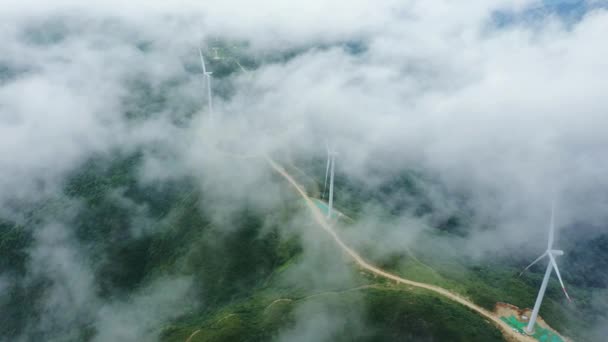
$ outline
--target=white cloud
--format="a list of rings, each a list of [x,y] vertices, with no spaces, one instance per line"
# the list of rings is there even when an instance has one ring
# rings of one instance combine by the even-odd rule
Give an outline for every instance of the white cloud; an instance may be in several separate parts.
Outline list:
[[[608,132],[608,45],[604,43],[608,25],[608,11],[598,8],[570,26],[553,16],[532,25],[518,24],[497,29],[491,22],[495,10],[521,10],[540,1],[385,1],[267,1],[250,2],[230,0],[212,3],[196,1],[53,1],[26,0],[18,2],[2,1],[0,20],[0,205],[8,209],[16,199],[35,200],[60,190],[64,176],[93,154],[144,146],[164,145],[163,152],[146,159],[142,176],[147,181],[200,171],[218,178],[203,185],[215,190],[247,188],[264,177],[257,166],[226,169],[199,137],[204,134],[236,137],[252,152],[286,150],[322,154],[326,137],[332,137],[340,152],[338,168],[360,178],[369,173],[371,164],[395,169],[414,166],[440,176],[450,189],[471,193],[480,216],[495,216],[499,230],[477,235],[471,243],[493,249],[498,237],[504,246],[517,247],[528,233],[544,236],[549,198],[557,193],[560,204],[560,222],[605,220]],[[234,96],[217,99],[217,107],[226,125],[211,131],[201,119],[203,107],[187,128],[171,121],[184,104],[200,105],[201,83],[189,69],[197,67],[195,48],[203,38],[246,40],[252,44],[247,52],[275,54],[294,48],[310,49],[285,62],[261,66],[231,83],[215,78],[216,90],[234,85]],[[148,109],[146,100],[138,102],[132,97],[144,87],[133,82],[144,79],[155,93],[166,94],[167,106],[147,120],[129,121],[124,119],[125,109]],[[38,249],[40,265],[55,265],[60,276],[75,258],[70,250],[59,246]],[[83,269],[85,276],[66,288],[78,308],[82,306],[81,288],[90,288],[90,275]],[[346,42],[359,42],[364,50],[355,55],[340,45]],[[405,239],[410,235],[391,231],[385,236]],[[112,306],[104,322],[111,326]],[[177,79],[178,85],[168,89],[163,86]],[[265,196],[263,204],[273,203]]]

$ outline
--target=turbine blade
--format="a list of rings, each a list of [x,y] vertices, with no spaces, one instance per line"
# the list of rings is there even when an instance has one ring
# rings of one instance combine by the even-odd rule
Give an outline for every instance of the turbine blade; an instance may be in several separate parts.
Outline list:
[[[548,246],[548,250],[551,250],[553,245],[554,239],[554,234],[555,228],[554,223],[554,213],[555,205],[553,201],[551,208],[550,230],[549,235]]]
[[[330,166],[330,161],[331,155],[329,145],[327,140],[325,140],[325,144],[327,153],[327,161],[325,178],[324,187],[322,196],[324,199],[327,189],[327,183],[329,174]]]
[[[557,265],[554,256],[550,253],[549,252],[550,261],[552,264],[562,288],[563,291],[569,302],[573,302],[572,301],[570,297],[567,292],[563,282]]]
[[[203,56],[201,48],[199,46],[199,54],[200,58],[203,71],[203,73],[206,75],[207,74],[205,65]]]
[[[549,253],[545,252],[530,264],[521,272],[520,272],[519,276],[520,276],[532,266],[538,262],[548,254]]]
[[[334,186],[334,177],[335,159],[335,155],[331,154],[331,161],[330,182],[329,190],[328,211],[328,218],[332,217],[333,198]]]
[[[328,155],[326,169],[325,180],[324,185],[323,196],[324,198],[327,188],[327,184],[329,172],[330,164],[330,157],[329,152],[328,150]]]
[[[207,86],[208,102],[208,106],[210,115],[213,115],[213,104],[211,86],[211,78],[207,73]]]

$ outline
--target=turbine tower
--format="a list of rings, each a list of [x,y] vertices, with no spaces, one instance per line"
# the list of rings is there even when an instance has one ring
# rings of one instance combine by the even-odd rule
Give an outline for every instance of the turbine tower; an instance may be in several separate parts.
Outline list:
[[[328,143],[326,142],[327,157],[326,172],[325,176],[324,187],[323,192],[321,198],[324,198],[327,189],[327,185],[328,177],[330,169],[331,159],[330,151]]]
[[[328,213],[326,217],[331,218],[333,206],[333,199],[334,179],[335,157],[337,153],[327,145],[328,162],[327,162],[325,182],[325,188],[327,187],[327,182],[328,174],[329,172],[329,190],[328,209]],[[325,189],[324,191],[325,194]]]
[[[211,87],[211,78],[212,72],[207,72],[201,48],[199,46],[199,54],[201,62],[204,77],[206,78],[207,84],[208,107],[209,115],[212,120],[213,117],[213,108],[212,104]]]
[[[535,324],[543,298],[545,293],[552,270],[555,269],[556,274],[561,285],[563,291],[568,300],[572,301],[566,290],[557,265],[555,260],[555,256],[560,256],[564,254],[564,252],[560,250],[556,250],[552,249],[554,240],[554,203],[551,209],[551,215],[549,237],[547,250],[539,257],[524,269],[520,274],[520,276],[533,265],[548,256],[549,260],[547,267],[535,304],[528,324],[525,330],[529,334],[533,334]]]

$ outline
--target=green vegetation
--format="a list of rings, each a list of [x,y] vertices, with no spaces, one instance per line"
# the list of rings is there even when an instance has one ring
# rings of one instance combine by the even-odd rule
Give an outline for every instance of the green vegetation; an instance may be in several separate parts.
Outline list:
[[[493,258],[483,261],[474,261],[457,253],[458,247],[457,237],[449,237],[454,251],[450,252],[439,252],[435,246],[441,246],[444,241],[442,233],[431,232],[419,235],[407,254],[393,255],[390,259],[377,262],[382,266],[397,273],[406,278],[436,285],[459,293],[488,310],[493,310],[497,302],[509,303],[522,308],[531,307],[535,300],[537,292],[543,276],[542,269],[531,271],[520,277],[519,273],[523,267],[515,261],[502,258]],[[597,317],[590,302],[590,296],[593,289],[576,287],[571,290],[576,300],[575,305],[568,305],[557,280],[551,279],[540,315],[553,327],[565,335],[581,341],[592,340],[585,334],[591,324],[583,317]]]
[[[298,307],[307,307],[309,319],[326,315],[333,317],[329,333],[332,341],[389,341],[414,339],[418,340],[461,341],[503,341],[501,334],[491,323],[485,321],[475,313],[461,306],[427,291],[391,285],[376,285],[341,291],[333,291],[302,297],[284,297],[272,299],[263,293],[212,315],[184,319],[164,329],[163,340],[169,342],[184,341],[194,333],[191,342],[212,341],[265,341],[274,339],[280,334],[293,329],[296,323]],[[353,316],[353,312],[361,313]]]
[[[563,339],[549,330],[543,328],[537,324],[535,324],[534,333],[532,336],[536,339],[541,342],[563,342]],[[501,320],[508,324],[519,332],[523,334],[525,333],[524,330],[527,324],[518,320],[515,316],[512,315],[508,317],[501,317]]]
[[[32,238],[31,233],[16,224],[10,222],[0,221],[0,270],[9,270],[18,274],[23,275],[25,272],[25,265],[28,258],[26,248],[31,244]]]
[[[34,239],[31,232],[46,222],[44,217],[54,217],[68,223],[77,242],[91,253],[98,294],[104,299],[125,298],[158,277],[190,276],[193,280],[192,294],[202,304],[158,328],[164,342],[184,341],[197,331],[190,341],[265,341],[296,333],[307,317],[331,317],[330,339],[336,341],[386,341],[415,339],[423,341],[502,341],[501,334],[494,326],[464,307],[427,291],[394,284],[390,281],[357,271],[322,230],[318,230],[319,247],[312,256],[303,249],[300,235],[291,230],[290,224],[304,225],[299,213],[306,209],[301,200],[280,177],[270,176],[271,183],[281,184],[281,201],[269,211],[245,200],[235,204],[232,197],[218,198],[187,178],[151,184],[140,184],[137,176],[144,156],[139,152],[129,155],[99,156],[91,159],[71,175],[65,186],[65,197],[40,205],[27,215],[26,228],[7,221],[0,222],[0,267],[17,275],[25,273],[28,251]],[[373,241],[361,251],[361,255],[383,255],[369,261],[406,278],[451,289],[490,310],[498,300],[526,308],[533,303],[541,274],[535,270],[523,277],[516,276],[521,267],[518,260],[489,259],[482,264],[458,252],[467,233],[467,211],[438,213],[427,191],[434,185],[409,171],[394,182],[381,183],[370,195],[364,185],[352,181],[339,186],[340,210],[357,219],[365,208],[375,207],[379,222],[388,222],[404,212],[429,218],[440,226],[416,237],[409,249],[391,255],[371,253],[376,246]],[[578,307],[565,307],[557,283],[551,282],[541,314],[547,322],[564,334],[586,342],[585,323],[579,318],[590,313],[590,294],[584,286],[573,289]],[[30,318],[36,315],[36,304],[47,283],[42,279],[36,282],[18,282],[9,291],[10,320],[3,323],[1,336],[17,337]],[[347,281],[311,281],[311,268],[322,278],[335,270],[325,268],[329,259],[354,275]],[[290,172],[314,195],[319,193],[319,186],[307,171],[289,167]],[[218,218],[215,208],[223,208],[229,203],[229,214]],[[83,326],[88,341],[97,334],[91,326]],[[353,229],[353,223],[345,221],[340,229]],[[266,183],[250,191],[265,191]],[[315,267],[302,268],[305,260]],[[382,207],[386,201],[393,203],[389,208]],[[297,229],[318,229],[309,221],[310,227]]]
[[[419,217],[429,224],[429,229],[416,236],[409,249],[390,255],[377,252],[378,244],[373,240],[359,252],[372,262],[405,278],[439,286],[458,293],[489,310],[493,310],[496,302],[505,302],[524,308],[533,306],[545,267],[534,267],[521,278],[518,274],[529,261],[516,256],[509,258],[486,255],[483,260],[473,259],[464,252],[468,248],[464,242],[472,228],[469,223],[474,210],[468,206],[466,198],[446,192],[441,185],[417,171],[406,171],[400,174],[378,177],[379,181],[372,177],[364,181],[340,175],[341,182],[337,183],[335,200],[341,211],[356,219],[361,219],[362,214],[373,216],[379,224],[391,224],[394,218],[404,215]],[[561,261],[570,274],[565,276],[566,282],[575,277],[580,281],[568,283],[569,290],[575,299],[574,305],[568,305],[556,279],[551,279],[540,315],[552,326],[565,335],[580,341],[591,341],[595,338],[587,333],[592,323],[587,318],[601,316],[592,302],[592,292],[606,286],[606,278],[604,274],[597,277],[591,277],[590,267],[597,270],[608,267],[608,236],[604,235],[594,239],[582,241],[576,231],[566,231],[560,242],[565,250],[570,251],[568,257]],[[300,163],[311,166],[304,172],[317,175],[317,183],[323,183],[319,175],[324,175],[324,160],[314,160]],[[439,197],[448,203],[435,203]],[[493,229],[489,224],[483,229]],[[379,256],[374,259],[368,256]]]
[[[502,335],[491,323],[487,322],[475,313],[446,299],[422,290],[409,289],[405,291],[389,291],[377,289],[372,289],[367,299],[370,306],[369,317],[374,324],[378,326],[378,335],[369,340],[383,341],[403,339],[407,341],[407,336],[415,337],[424,340],[453,341],[503,341]]]

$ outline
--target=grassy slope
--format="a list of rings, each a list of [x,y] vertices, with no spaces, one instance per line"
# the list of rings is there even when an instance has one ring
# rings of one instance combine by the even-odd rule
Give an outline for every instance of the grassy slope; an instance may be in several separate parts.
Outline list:
[[[535,267],[523,277],[517,276],[526,263],[519,260],[489,257],[488,262],[471,260],[458,251],[459,245],[457,241],[468,234],[469,209],[463,208],[460,212],[450,213],[441,213],[434,206],[432,199],[427,196],[425,191],[437,186],[415,172],[407,172],[395,177],[392,182],[379,183],[375,188],[348,179],[342,187],[335,185],[343,198],[341,204],[347,208],[338,208],[356,217],[361,214],[356,213],[371,202],[379,216],[388,218],[407,212],[415,216],[425,216],[436,228],[419,235],[410,250],[387,258],[371,261],[406,278],[437,285],[462,294],[481,306],[492,310],[496,302],[506,302],[524,308],[533,306],[544,271],[544,267]],[[570,291],[576,299],[575,305],[568,305],[556,279],[551,279],[540,315],[552,326],[564,334],[579,341],[593,341],[593,337],[586,334],[591,324],[584,317],[596,317],[590,304],[593,287],[577,286],[569,286]],[[455,241],[448,252],[437,248],[437,240],[447,240]],[[309,172],[321,173],[317,170],[310,169]],[[369,248],[374,249],[373,243]]]
[[[490,262],[486,263],[480,262],[448,261],[430,255],[425,251],[416,249],[417,259],[429,266],[433,271],[418,266],[406,257],[399,260],[397,271],[401,274],[413,279],[420,279],[456,291],[469,298],[481,306],[491,310],[497,302],[506,302],[522,308],[531,307],[536,299],[538,288],[542,280],[543,273],[541,269],[534,272],[529,272],[520,278],[518,275],[522,268],[508,263]],[[566,335],[574,338],[578,341],[590,341],[591,337],[585,334],[589,325],[581,318],[590,316],[588,303],[591,289],[579,288],[571,288],[571,292],[575,294],[576,301],[575,305],[568,305],[565,299],[557,281],[552,280],[548,288],[546,296],[542,306],[541,315],[550,325]]]
[[[285,251],[298,247],[291,245],[280,244],[276,247],[292,257],[281,264],[274,264],[275,269],[268,281],[252,281],[251,285],[256,291],[242,293],[245,289],[232,286],[227,292],[234,294],[230,301],[194,312],[177,320],[163,330],[163,341],[184,341],[195,332],[190,341],[259,341],[272,339],[295,324],[294,309],[310,301],[323,301],[324,305],[334,309],[337,315],[352,311],[362,311],[363,319],[344,319],[332,340],[382,341],[415,338],[422,340],[461,341],[501,341],[502,337],[497,329],[469,310],[426,291],[396,286],[377,279],[359,276],[358,281],[362,285],[376,284],[371,288],[362,288],[355,291],[336,287],[313,288],[302,285],[287,285],[281,280],[298,262],[298,256]],[[249,245],[254,236],[238,233],[235,237],[241,247]],[[221,287],[223,279],[214,281],[210,276],[206,282]],[[242,266],[250,267],[247,260]],[[203,270],[205,265],[196,266]],[[250,252],[243,252],[244,258]]]
[[[140,156],[136,154],[109,160],[101,158],[93,159],[72,175],[66,185],[65,196],[79,201],[77,205],[64,200],[45,205],[33,213],[29,229],[18,229],[9,223],[3,224],[0,244],[2,255],[17,263],[2,266],[4,270],[12,267],[15,273],[22,273],[27,257],[25,250],[30,244],[29,232],[51,212],[71,210],[76,213],[64,219],[74,228],[73,233],[81,245],[95,255],[104,255],[93,265],[99,294],[103,297],[127,296],[158,276],[189,275],[194,277],[196,298],[205,305],[158,329],[165,341],[184,341],[195,329],[203,328],[194,341],[245,341],[268,340],[295,324],[295,311],[301,305],[313,302],[328,306],[337,313],[360,311],[364,319],[346,319],[336,332],[336,340],[394,340],[396,336],[416,336],[423,339],[465,341],[485,341],[500,340],[498,331],[472,312],[424,292],[386,287],[363,289],[355,291],[329,284],[321,287],[298,284],[285,280],[299,263],[301,251],[298,238],[281,233],[282,224],[290,220],[303,204],[286,188],[284,206],[272,212],[258,212],[247,207],[239,208],[232,215],[231,227],[219,227],[201,204],[208,200],[204,194],[194,191],[188,180],[157,186],[142,186],[135,179]],[[18,287],[12,290],[10,308],[25,308],[14,314],[14,319],[3,326],[2,337],[18,336],[29,318],[36,316],[35,305],[21,305],[41,290]],[[149,233],[134,236],[126,233],[141,226],[143,221]],[[374,279],[358,276],[356,284],[378,283]],[[83,325],[82,330],[88,338],[95,336],[95,332]],[[132,211],[137,207],[146,209],[138,215]],[[288,298],[293,301],[280,301],[269,307],[278,298]],[[116,192],[129,201],[116,200]],[[138,220],[141,215],[151,220]],[[340,254],[329,257],[340,259]]]
[[[308,320],[326,313],[343,318],[338,320],[331,334],[331,341],[396,341],[400,340],[435,341],[503,341],[499,331],[476,314],[461,306],[426,291],[383,283],[366,288],[359,288],[313,293],[308,296],[275,293],[272,286],[262,290],[246,300],[228,306],[224,309],[206,314],[194,315],[184,318],[165,328],[162,340],[169,342],[185,341],[197,330],[191,341],[265,341],[275,339],[280,333],[293,327],[296,319],[295,314],[297,307],[315,302],[322,302],[322,305],[314,305]],[[362,317],[354,317],[345,313],[361,310]]]
[[[95,268],[100,292],[103,296],[127,295],[141,285],[159,275],[184,274],[194,276],[199,299],[205,304],[203,308],[184,316],[167,326],[161,328],[165,341],[183,341],[196,329],[202,329],[192,341],[267,340],[295,324],[294,309],[310,301],[325,301],[340,312],[362,310],[365,333],[355,327],[362,324],[361,320],[346,320],[338,337],[347,340],[395,340],[399,336],[416,336],[423,340],[484,341],[501,340],[499,332],[478,316],[455,304],[423,291],[404,289],[397,290],[387,285],[324,296],[307,297],[323,291],[344,290],[328,287],[324,289],[287,286],[276,279],[298,264],[299,244],[298,239],[282,237],[280,222],[287,222],[300,205],[296,197],[287,195],[284,207],[274,212],[256,212],[245,208],[234,213],[235,219],[228,234],[212,220],[201,204],[206,200],[205,195],[194,191],[188,180],[158,187],[140,186],[134,179],[140,156],[134,155],[111,161],[92,161],[74,174],[66,186],[66,194],[86,203],[73,220],[76,235],[82,244],[106,256]],[[409,278],[439,285],[463,293],[487,308],[498,300],[524,306],[532,300],[534,282],[514,279],[512,269],[491,270],[486,267],[470,268],[457,261],[437,259],[423,249],[396,256],[384,265]],[[154,233],[126,239],[123,233],[134,225],[130,207],[113,200],[109,193],[117,189],[132,202],[146,207]],[[23,249],[29,244],[26,236],[17,236],[6,224],[2,231],[2,253],[13,258],[24,259]],[[566,320],[561,308],[552,298],[559,298],[553,285],[550,290],[545,318],[551,322]],[[361,284],[376,284],[378,280],[362,277]],[[282,301],[265,310],[269,304],[280,298],[288,298],[294,301]],[[27,292],[20,296],[27,299]]]

